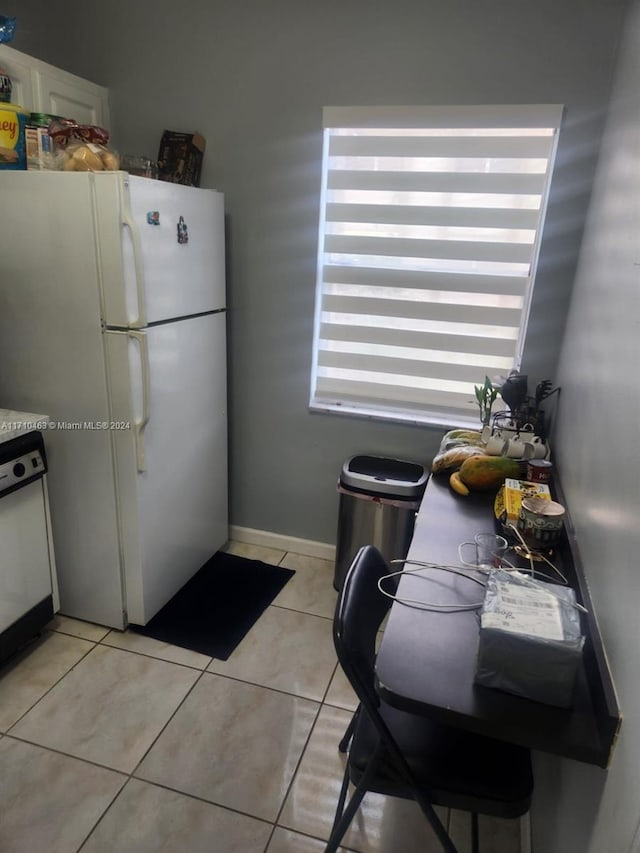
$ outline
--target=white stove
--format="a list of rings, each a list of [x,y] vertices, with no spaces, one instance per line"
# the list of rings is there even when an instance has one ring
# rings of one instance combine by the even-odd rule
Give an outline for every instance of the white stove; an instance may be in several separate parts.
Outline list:
[[[46,428],[47,416],[0,409],[0,661],[5,660],[36,636],[52,617],[59,605],[46,478],[47,462],[42,430]]]

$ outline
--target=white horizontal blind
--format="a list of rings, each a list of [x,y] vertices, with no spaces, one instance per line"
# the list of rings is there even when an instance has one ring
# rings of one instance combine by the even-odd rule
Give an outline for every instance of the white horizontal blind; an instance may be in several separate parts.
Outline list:
[[[505,375],[519,364],[562,109],[559,105],[469,107],[326,108],[324,112],[325,127],[311,408],[360,412],[374,416],[429,421],[479,419],[472,388],[487,376]]]

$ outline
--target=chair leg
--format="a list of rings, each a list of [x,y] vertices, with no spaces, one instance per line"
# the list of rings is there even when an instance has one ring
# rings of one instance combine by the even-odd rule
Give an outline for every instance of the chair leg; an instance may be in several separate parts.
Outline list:
[[[344,806],[350,781],[348,765],[345,770],[335,814],[330,836],[334,833],[336,827],[344,811]]]
[[[325,848],[325,853],[336,853],[341,842],[363,799],[366,789],[359,786],[354,792],[346,808],[342,813],[336,812],[336,818],[329,839]],[[346,780],[348,788],[348,772],[347,770]]]
[[[471,853],[479,853],[479,829],[478,814],[474,812],[471,815]]]
[[[367,790],[370,778],[374,776],[378,761],[383,748],[380,742],[369,763],[345,810],[344,805],[350,781],[349,768],[347,763],[331,832],[325,848],[325,853],[336,853],[341,841],[358,809]],[[459,853],[445,829],[430,801],[424,798],[413,785],[415,798],[430,824],[442,846],[444,853]],[[356,724],[360,705],[352,718],[339,745],[340,752],[346,752]],[[475,817],[475,835],[472,827],[472,841],[475,845],[472,849],[472,853],[478,853],[477,842],[477,815],[473,814],[472,821]]]
[[[380,744],[368,764],[345,809],[343,809],[350,778],[348,762],[346,767],[333,825],[329,839],[325,848],[325,853],[336,853],[337,850],[367,791],[369,783],[375,773],[380,752]]]
[[[444,826],[440,820],[431,803],[427,800],[414,788],[414,795],[420,807],[430,824],[442,846],[444,853],[458,853],[457,849],[453,843]]]
[[[354,731],[357,719],[359,708],[358,708],[353,715],[345,732],[342,739],[339,744],[339,751],[342,753],[346,753],[348,746]]]

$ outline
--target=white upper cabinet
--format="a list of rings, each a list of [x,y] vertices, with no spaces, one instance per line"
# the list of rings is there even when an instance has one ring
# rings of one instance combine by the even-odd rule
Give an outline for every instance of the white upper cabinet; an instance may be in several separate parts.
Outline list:
[[[61,116],[75,120],[78,124],[90,124],[109,129],[108,89],[17,51],[5,45],[0,45],[0,67],[6,69],[13,83],[12,102],[34,112],[39,112]]]
[[[12,82],[12,103],[20,105],[31,111],[37,111],[33,100],[34,82],[34,72],[29,64],[32,60],[27,56],[4,45],[0,45],[0,67],[7,72]]]

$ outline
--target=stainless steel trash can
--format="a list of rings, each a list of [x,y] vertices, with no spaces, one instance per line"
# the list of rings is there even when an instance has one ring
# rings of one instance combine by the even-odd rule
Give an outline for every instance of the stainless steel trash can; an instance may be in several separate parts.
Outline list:
[[[428,479],[428,473],[423,466],[412,462],[364,455],[350,457],[344,464],[337,488],[339,495],[339,508],[334,587],[340,589],[350,565],[360,547],[369,544],[374,545],[387,560],[405,559],[413,532],[415,516]]]

